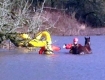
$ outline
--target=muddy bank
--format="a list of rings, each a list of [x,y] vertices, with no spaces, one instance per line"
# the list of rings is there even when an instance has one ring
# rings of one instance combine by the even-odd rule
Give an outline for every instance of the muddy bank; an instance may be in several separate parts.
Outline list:
[[[51,34],[54,35],[68,36],[79,35],[104,35],[105,33],[105,27],[101,28],[93,28],[89,26],[85,25],[87,24],[82,24],[78,22],[75,18],[75,12],[74,14],[70,16],[70,15],[65,14],[65,12],[63,12],[57,11],[59,12],[55,11],[44,11],[42,16],[46,18],[47,20],[42,24],[44,25],[40,27],[40,30],[46,30],[50,31]]]
[[[101,35],[105,35],[105,28],[85,28],[87,29],[83,30],[69,29],[64,31],[60,31],[59,29],[53,29],[51,33],[53,35],[67,36],[91,36],[95,35],[100,36]]]

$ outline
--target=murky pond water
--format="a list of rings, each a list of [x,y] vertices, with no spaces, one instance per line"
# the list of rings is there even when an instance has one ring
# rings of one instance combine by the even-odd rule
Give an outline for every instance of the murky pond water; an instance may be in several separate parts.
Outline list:
[[[17,50],[6,50],[0,49],[0,80],[104,80],[105,78],[105,46],[104,42],[105,40],[105,36],[91,36],[91,46],[93,54],[79,55],[74,55],[68,54],[68,50],[66,50],[61,47],[64,45],[62,44],[68,43],[72,43],[72,39],[75,37],[65,36],[53,36],[52,38],[54,44],[59,46],[62,48],[61,50],[62,51],[57,52],[56,51],[54,55],[39,55],[37,52],[33,51],[27,53],[22,50],[21,51]],[[78,36],[79,40],[79,44],[80,42],[83,46],[84,44],[84,36]]]

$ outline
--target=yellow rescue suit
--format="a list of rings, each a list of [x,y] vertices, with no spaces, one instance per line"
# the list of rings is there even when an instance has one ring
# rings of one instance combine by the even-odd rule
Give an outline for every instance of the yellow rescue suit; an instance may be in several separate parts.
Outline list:
[[[34,47],[42,47],[47,45],[51,45],[52,44],[51,37],[48,31],[43,31],[38,33],[37,32],[35,39],[30,40],[29,43],[31,45]],[[46,40],[41,40],[42,38],[43,36],[45,39]]]
[[[38,33],[37,32],[35,39],[31,40],[29,43],[29,45],[31,45],[35,47],[42,47],[40,48],[44,47],[44,53],[47,54],[53,54],[53,50],[51,45],[52,43],[51,36],[48,31],[43,31]],[[41,40],[44,36],[45,40]]]

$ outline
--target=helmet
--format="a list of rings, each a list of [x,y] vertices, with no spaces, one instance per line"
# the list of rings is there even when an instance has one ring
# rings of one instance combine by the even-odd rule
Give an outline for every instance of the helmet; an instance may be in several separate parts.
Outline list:
[[[78,38],[74,38],[73,41],[74,42],[78,42]]]

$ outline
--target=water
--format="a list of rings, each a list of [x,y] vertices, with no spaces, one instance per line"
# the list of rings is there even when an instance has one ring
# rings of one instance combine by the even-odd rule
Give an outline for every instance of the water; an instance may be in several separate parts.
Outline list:
[[[0,80],[105,80],[104,75],[105,77],[105,48],[104,50],[105,46],[104,42],[105,40],[105,36],[91,36],[91,46],[93,54],[80,55],[76,55],[68,54],[68,50],[62,48],[63,44],[68,43],[72,43],[72,39],[75,37],[63,36],[53,36],[52,38],[55,45],[57,45],[61,47],[61,51],[57,52],[56,51],[54,55],[40,55],[36,52],[35,51],[29,52],[28,53],[23,51],[24,50],[18,51],[20,50],[9,50],[11,51],[5,50],[0,50]],[[79,44],[80,42],[83,46],[84,44],[84,36],[78,36],[79,40]]]

